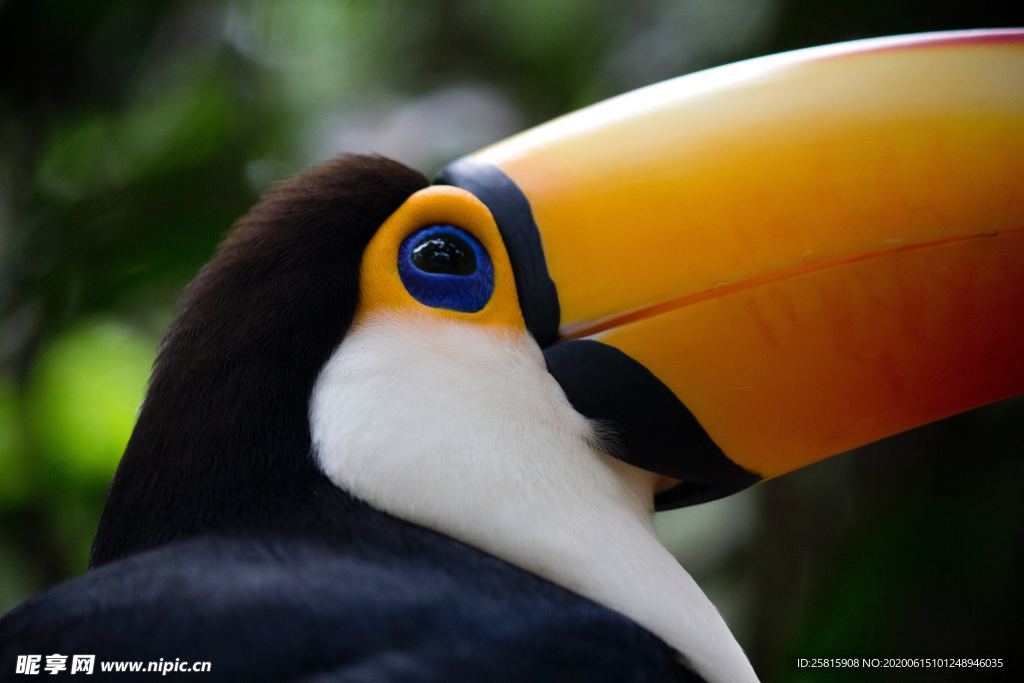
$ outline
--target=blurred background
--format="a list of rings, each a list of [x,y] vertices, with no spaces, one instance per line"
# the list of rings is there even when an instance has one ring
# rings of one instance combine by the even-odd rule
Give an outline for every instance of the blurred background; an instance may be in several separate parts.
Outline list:
[[[1021,3],[780,0],[557,0],[398,2],[299,0],[286,2],[0,1],[0,440],[0,614],[31,594],[83,570],[105,491],[130,432],[160,334],[171,319],[175,298],[231,225],[269,184],[342,151],[379,151],[430,174],[450,159],[546,119],[639,86],[733,60],[839,40],[905,32],[1024,24]],[[1011,401],[908,433],[715,503],[658,516],[659,531],[723,612],[766,681],[887,679],[881,674],[797,671],[796,656],[1012,656],[1020,636],[1024,461],[1024,402]],[[976,672],[929,672],[922,680],[980,680]]]

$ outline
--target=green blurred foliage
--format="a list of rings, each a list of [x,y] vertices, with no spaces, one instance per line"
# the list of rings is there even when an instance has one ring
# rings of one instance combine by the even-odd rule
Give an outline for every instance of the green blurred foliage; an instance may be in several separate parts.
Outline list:
[[[85,321],[62,333],[38,354],[30,378],[27,405],[29,431],[40,456],[45,460],[47,479],[65,480],[69,486],[92,487],[108,483],[119,457],[128,442],[143,395],[154,354],[151,341],[123,325],[107,321]]]
[[[274,181],[342,151],[381,151],[430,173],[449,159],[564,112],[633,88],[716,64],[786,49],[874,35],[1024,23],[1024,9],[1004,3],[771,0],[552,0],[399,2],[395,0],[179,0],[170,2],[10,0],[0,7],[0,315],[0,611],[83,568],[105,491],[131,427],[161,332],[171,318],[174,300],[236,218]],[[659,517],[658,531],[721,608],[767,680],[817,680],[793,669],[795,656],[856,654],[1009,655],[1021,599],[1015,578],[1021,567],[1022,404],[1017,401],[947,421],[715,503]]]

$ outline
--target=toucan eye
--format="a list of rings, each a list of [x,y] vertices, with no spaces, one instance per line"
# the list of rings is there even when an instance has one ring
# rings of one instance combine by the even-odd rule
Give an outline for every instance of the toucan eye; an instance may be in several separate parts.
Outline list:
[[[404,240],[400,248],[398,258],[399,273],[404,286],[412,296],[425,305],[463,312],[477,312],[485,306],[494,291],[493,265],[486,250],[472,235],[453,225],[432,225],[415,232]]]
[[[470,276],[476,272],[477,268],[475,255],[471,247],[460,237],[456,235],[437,235],[420,242],[412,248],[411,259],[414,266],[420,270],[428,273]]]

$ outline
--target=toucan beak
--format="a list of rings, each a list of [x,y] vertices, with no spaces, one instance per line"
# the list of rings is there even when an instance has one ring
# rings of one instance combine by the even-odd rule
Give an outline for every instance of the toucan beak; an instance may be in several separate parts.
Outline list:
[[[632,92],[540,126],[454,163],[440,179],[475,192],[494,213],[513,261],[524,315],[571,400],[620,432],[622,458],[684,482],[660,500],[664,507],[712,498],[942,417],[1024,392],[1024,29],[931,34],[847,43],[772,56],[705,71]]]

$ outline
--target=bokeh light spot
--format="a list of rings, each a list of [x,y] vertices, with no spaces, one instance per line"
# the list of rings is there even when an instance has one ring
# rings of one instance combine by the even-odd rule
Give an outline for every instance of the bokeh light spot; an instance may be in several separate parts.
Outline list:
[[[28,403],[30,428],[36,443],[56,476],[82,482],[109,482],[133,428],[155,352],[153,342],[124,324],[108,320],[83,322],[58,336],[39,355],[32,372]]]

